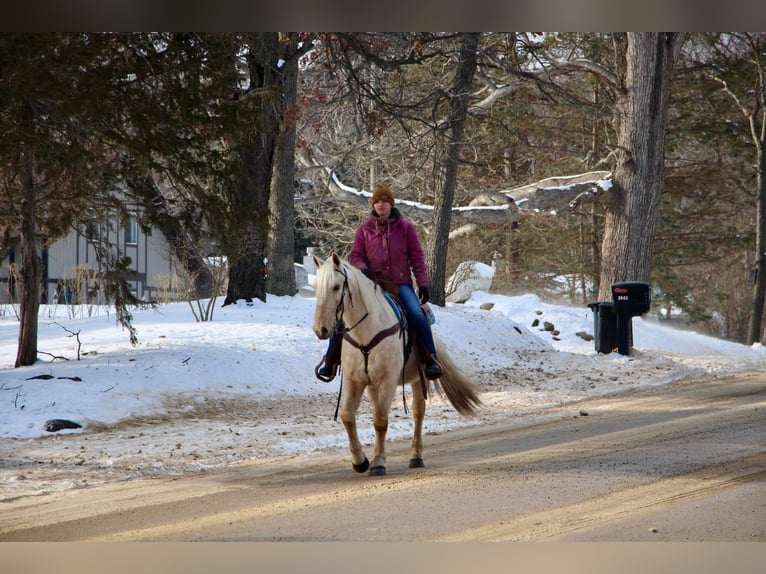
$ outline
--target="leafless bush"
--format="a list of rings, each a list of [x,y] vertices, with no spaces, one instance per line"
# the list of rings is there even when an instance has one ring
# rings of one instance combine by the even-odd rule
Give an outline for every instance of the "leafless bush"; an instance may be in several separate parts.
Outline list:
[[[66,272],[60,280],[53,298],[55,304],[66,304],[68,317],[73,318],[80,316],[91,317],[100,306],[100,290],[99,286],[103,279],[99,270],[86,264],[81,264]]]

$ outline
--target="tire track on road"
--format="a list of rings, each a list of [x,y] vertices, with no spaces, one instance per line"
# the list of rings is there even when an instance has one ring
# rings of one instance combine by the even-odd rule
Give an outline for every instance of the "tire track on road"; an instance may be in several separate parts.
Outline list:
[[[766,452],[734,462],[729,462],[692,473],[666,479],[587,500],[575,504],[531,514],[499,523],[453,533],[432,539],[438,541],[538,541],[553,540],[568,533],[617,520],[693,497],[702,497],[740,484],[766,479]]]

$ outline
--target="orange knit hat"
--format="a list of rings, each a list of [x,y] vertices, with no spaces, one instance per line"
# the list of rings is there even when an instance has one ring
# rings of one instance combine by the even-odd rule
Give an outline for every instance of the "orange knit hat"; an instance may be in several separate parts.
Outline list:
[[[385,197],[389,203],[393,206],[395,202],[393,194],[390,188],[387,184],[383,183],[378,183],[374,189],[371,201],[372,206],[382,198]]]

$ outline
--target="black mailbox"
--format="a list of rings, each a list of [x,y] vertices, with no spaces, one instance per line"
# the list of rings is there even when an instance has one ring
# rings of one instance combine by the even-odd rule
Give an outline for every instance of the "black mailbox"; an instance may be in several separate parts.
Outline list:
[[[608,354],[618,347],[616,317],[614,313],[614,306],[613,302],[596,302],[587,304],[592,311],[594,316],[594,330],[595,350],[599,353]]]
[[[649,284],[642,282],[623,282],[612,284],[611,288],[615,314],[620,315],[637,316],[648,312],[650,308],[650,301]]]
[[[612,284],[611,289],[613,300],[613,310],[615,317],[618,353],[625,355],[630,355],[633,342],[632,317],[641,315],[649,311],[650,307],[649,284],[642,282],[623,282]]]
[[[647,313],[650,308],[650,301],[649,284],[641,282],[623,282],[612,284],[611,289],[613,301],[587,304],[594,314],[595,347],[597,352],[608,354],[616,347],[620,354],[629,355],[633,344],[632,317]]]

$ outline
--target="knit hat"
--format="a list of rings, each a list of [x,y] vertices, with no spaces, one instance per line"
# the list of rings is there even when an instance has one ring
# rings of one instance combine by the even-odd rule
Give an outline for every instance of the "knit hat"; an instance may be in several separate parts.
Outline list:
[[[393,206],[395,202],[393,194],[390,188],[387,184],[383,183],[378,183],[374,189],[373,194],[371,200],[371,205],[373,205],[380,200],[385,197],[389,203]]]

